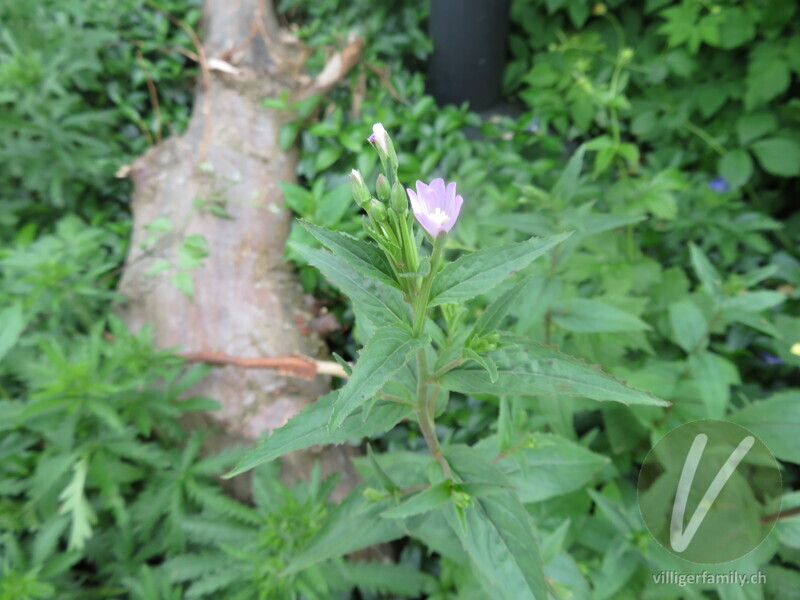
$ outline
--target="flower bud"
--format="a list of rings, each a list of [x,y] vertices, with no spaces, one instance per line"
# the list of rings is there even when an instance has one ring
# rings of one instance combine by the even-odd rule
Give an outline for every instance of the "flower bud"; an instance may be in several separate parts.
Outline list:
[[[359,171],[354,168],[349,175],[350,179],[352,194],[355,201],[359,206],[366,209],[370,201],[370,193]]]
[[[387,219],[387,212],[385,206],[379,201],[375,199],[371,199],[370,206],[368,212],[373,219],[379,223],[384,223]]]
[[[473,503],[472,499],[469,494],[457,490],[453,490],[452,495],[452,499],[455,505],[460,508],[466,508],[472,505]]]
[[[373,133],[369,136],[368,140],[375,148],[378,154],[384,169],[388,168],[395,174],[398,168],[398,161],[395,149],[391,139],[381,123],[377,123],[373,125]]]
[[[384,202],[388,202],[390,198],[391,193],[391,189],[388,182],[386,178],[383,174],[379,174],[377,178],[376,184],[376,188],[377,194],[379,199]]]
[[[398,182],[397,182],[392,186],[391,195],[391,207],[399,216],[406,217],[408,210],[408,200],[406,192],[402,185]]]

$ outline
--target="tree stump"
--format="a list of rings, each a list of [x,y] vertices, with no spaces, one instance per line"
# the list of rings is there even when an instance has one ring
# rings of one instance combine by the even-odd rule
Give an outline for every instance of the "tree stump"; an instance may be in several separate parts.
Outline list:
[[[278,181],[294,181],[297,155],[279,150],[278,134],[288,115],[263,107],[260,101],[295,89],[299,68],[296,49],[283,41],[272,9],[256,0],[206,0],[203,17],[204,42],[197,50],[204,71],[189,125],[184,135],[169,138],[134,161],[128,172],[134,183],[132,239],[119,289],[128,299],[118,310],[132,331],[152,323],[156,346],[163,348],[179,347],[182,352],[215,352],[244,357],[278,357],[299,354],[314,356],[322,351],[320,340],[301,325],[308,319],[295,274],[282,258],[291,220]],[[329,390],[330,382],[321,376],[312,381],[285,376],[273,370],[217,367],[191,391],[220,401],[222,409],[206,416],[225,433],[211,439],[213,448],[252,442],[260,435],[283,425],[291,416]],[[323,473],[343,473],[338,494],[352,486],[355,478],[347,447],[331,447],[319,452],[294,453],[285,469],[291,479],[306,471],[315,458],[321,460]],[[178,265],[180,244],[190,235],[203,235],[210,253],[199,268],[190,271],[193,283],[193,300],[176,288],[171,279]],[[142,245],[153,233],[146,226],[157,219],[168,219],[172,229],[160,235],[153,246],[146,250]],[[146,275],[157,260],[168,260],[173,266],[153,276]],[[231,218],[223,218],[203,209],[213,204],[223,207]],[[237,484],[235,494],[242,497],[246,488]]]

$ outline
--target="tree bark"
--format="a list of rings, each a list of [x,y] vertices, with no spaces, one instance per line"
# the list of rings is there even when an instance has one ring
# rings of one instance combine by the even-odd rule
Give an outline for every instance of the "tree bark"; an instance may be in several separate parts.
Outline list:
[[[277,182],[295,180],[296,152],[281,152],[277,139],[287,114],[262,107],[261,100],[294,89],[297,72],[294,47],[283,42],[272,9],[256,0],[205,0],[203,20],[204,43],[198,50],[204,73],[187,131],[154,147],[131,164],[133,225],[132,238],[119,290],[128,298],[119,311],[133,331],[152,323],[155,343],[160,348],[179,347],[182,352],[215,352],[244,357],[277,357],[298,354],[313,356],[324,350],[314,334],[301,335],[308,317],[294,273],[282,258],[291,220]],[[319,376],[313,382],[284,376],[274,371],[226,366],[215,369],[191,392],[219,400],[223,409],[208,415],[225,432],[212,443],[216,447],[239,443],[251,443],[260,435],[283,425],[291,416],[329,390],[330,382]],[[188,235],[203,235],[211,254],[200,267],[191,271],[195,298],[191,300],[171,282],[178,265],[180,246]],[[303,472],[316,457],[322,461],[323,473],[343,473],[340,492],[353,484],[355,477],[346,446],[295,455],[290,458],[290,476]],[[172,230],[162,234],[148,250],[145,241],[154,234],[146,226],[158,218],[170,219]],[[151,277],[146,273],[159,258],[169,260],[174,266]],[[222,218],[202,209],[212,203],[224,206],[231,218]],[[213,70],[213,61],[223,56],[231,72]]]

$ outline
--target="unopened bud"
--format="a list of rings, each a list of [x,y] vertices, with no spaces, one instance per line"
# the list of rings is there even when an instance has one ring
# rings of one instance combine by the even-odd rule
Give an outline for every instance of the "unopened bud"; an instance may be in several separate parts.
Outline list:
[[[373,125],[373,133],[369,136],[368,140],[375,148],[378,154],[384,169],[389,168],[393,173],[397,173],[398,163],[396,152],[391,139],[381,123],[377,123]]]
[[[371,487],[367,487],[362,493],[364,498],[369,501],[373,502],[377,502],[382,500],[388,497],[386,493]]]
[[[370,206],[368,212],[373,219],[379,223],[384,223],[387,219],[387,212],[385,206],[379,201],[375,199],[371,199]]]
[[[452,499],[457,508],[466,508],[472,505],[472,498],[467,493],[459,491],[454,490],[452,493]]]
[[[377,194],[379,199],[384,202],[388,202],[390,198],[391,193],[391,189],[388,182],[386,178],[383,174],[379,174],[377,178],[376,184],[376,188]]]
[[[406,217],[408,210],[408,198],[405,190],[400,182],[395,182],[391,190],[391,207],[399,216]]]
[[[631,47],[626,47],[621,51],[620,56],[621,61],[624,63],[630,62],[634,56],[634,51]]]
[[[370,201],[370,193],[359,171],[354,168],[349,175],[350,179],[352,194],[355,201],[359,206],[366,209]]]

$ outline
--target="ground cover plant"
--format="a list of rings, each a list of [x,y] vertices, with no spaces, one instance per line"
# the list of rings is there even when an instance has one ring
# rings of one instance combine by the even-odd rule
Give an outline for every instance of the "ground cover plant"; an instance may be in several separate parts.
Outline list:
[[[282,185],[287,201],[298,217],[286,255],[297,266],[306,290],[324,302],[341,325],[327,336],[330,348],[352,364],[352,378],[249,454],[199,455],[203,433],[186,434],[178,423],[181,413],[214,407],[214,399],[181,397],[205,371],[152,348],[147,333],[128,334],[110,311],[129,229],[126,184],[113,173],[155,140],[184,127],[197,69],[176,47],[192,48],[185,32],[157,8],[195,26],[198,6],[190,2],[36,2],[0,7],[0,126],[2,134],[0,297],[0,598],[598,598],[791,598],[800,587],[797,516],[781,517],[765,541],[740,561],[715,567],[687,565],[662,549],[642,522],[636,495],[638,470],[653,443],[681,423],[709,417],[739,423],[762,438],[782,465],[784,510],[797,505],[800,340],[797,196],[800,134],[797,98],[800,35],[795,4],[786,0],[708,3],[664,0],[641,2],[513,1],[505,89],[510,108],[476,115],[468,106],[439,106],[425,91],[427,4],[283,0],[278,7],[298,37],[315,50],[306,66],[312,72],[355,30],[366,39],[360,61],[341,84],[296,106],[285,98],[264,98],[265,107],[295,115],[279,139],[300,149],[299,183]],[[294,444],[298,427],[311,427],[314,440],[362,444],[366,454],[356,462],[365,482],[339,507],[327,501],[334,481],[317,478],[288,490],[277,482],[275,457]],[[509,368],[534,353],[541,368],[562,366],[603,382],[597,387],[546,395],[530,369],[519,373]],[[747,584],[655,582],[654,574],[674,569],[682,573],[717,572],[764,573],[765,581]],[[257,463],[253,504],[238,503],[224,493],[217,476]],[[387,542],[391,563],[360,563],[342,557],[357,546]],[[464,285],[469,264],[481,266],[475,286]],[[354,279],[382,298],[351,288]],[[347,260],[362,270],[348,278]]]

